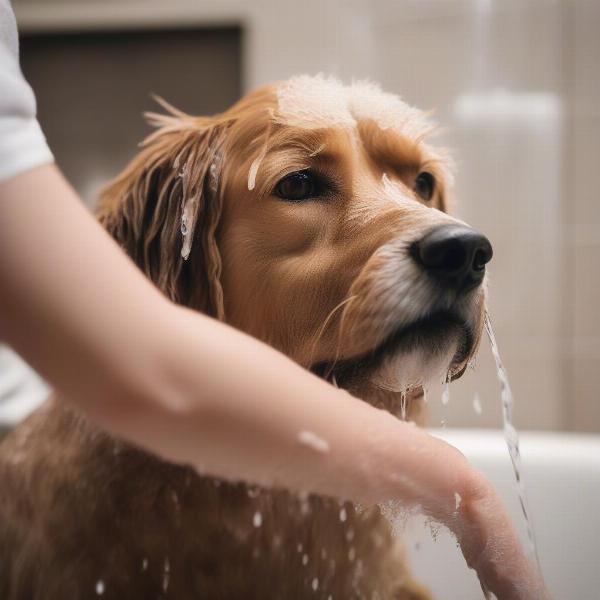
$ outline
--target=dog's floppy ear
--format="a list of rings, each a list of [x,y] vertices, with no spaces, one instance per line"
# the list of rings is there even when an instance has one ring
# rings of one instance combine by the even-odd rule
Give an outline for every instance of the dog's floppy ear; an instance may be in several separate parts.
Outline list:
[[[215,236],[220,217],[222,202],[219,178],[225,136],[229,123],[221,118],[193,118],[161,102],[170,111],[168,115],[148,114],[149,121],[160,128],[144,141],[143,149],[116,179],[103,190],[98,215],[100,221],[140,268],[168,298],[176,302],[205,312],[220,319],[224,318],[222,290],[220,282],[221,260]]]

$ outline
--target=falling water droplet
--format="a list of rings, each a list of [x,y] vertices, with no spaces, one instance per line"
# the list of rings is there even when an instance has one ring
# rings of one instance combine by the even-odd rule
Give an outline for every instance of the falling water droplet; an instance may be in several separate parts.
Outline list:
[[[319,582],[318,578],[314,577],[311,584],[312,590],[316,592],[317,591],[319,586]]]
[[[298,439],[302,444],[307,446],[313,449],[318,452],[325,453],[329,452],[330,447],[327,441],[313,432],[311,431],[304,430],[299,432]]]
[[[529,508],[526,496],[524,483],[521,476],[522,468],[518,434],[513,424],[513,416],[512,416],[514,401],[507,373],[502,362],[489,315],[485,313],[485,328],[491,347],[497,370],[497,376],[500,383],[502,412],[505,437],[511,460],[516,481],[519,500],[522,513],[524,517],[530,544],[530,550],[534,557],[540,574],[541,569],[533,525],[529,516]]]
[[[97,595],[103,595],[105,590],[105,585],[103,580],[98,580],[95,586],[95,590]]]
[[[257,498],[260,494],[260,488],[252,486],[247,487],[247,493],[248,497],[253,498]]]
[[[482,414],[482,407],[479,395],[480,394],[476,393],[473,399],[473,408],[475,412],[478,416]]]
[[[163,575],[162,586],[163,591],[165,592],[168,590],[170,579],[170,563],[168,557],[166,557],[164,563]]]
[[[406,421],[407,415],[407,394],[403,391],[400,395],[401,416],[401,420]]]
[[[262,525],[263,520],[262,519],[262,514],[258,511],[254,513],[253,520],[253,524],[255,528],[260,528]]]
[[[446,378],[446,380],[444,383],[441,399],[441,401],[444,406],[448,404],[450,399],[449,382],[449,378]]]
[[[345,522],[347,519],[347,512],[345,508],[346,507],[342,507],[339,513],[339,518],[341,522]]]

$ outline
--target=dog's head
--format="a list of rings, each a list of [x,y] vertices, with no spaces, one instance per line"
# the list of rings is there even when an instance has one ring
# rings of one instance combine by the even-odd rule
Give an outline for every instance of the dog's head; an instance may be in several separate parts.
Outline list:
[[[383,389],[393,393],[418,388],[431,379],[459,376],[475,352],[483,325],[485,267],[492,253],[488,239],[445,213],[451,178],[447,159],[424,141],[433,127],[424,114],[369,83],[344,86],[333,79],[300,77],[253,92],[224,113],[208,118],[193,118],[169,107],[169,115],[149,115],[158,130],[147,139],[141,152],[104,194],[99,216],[109,230],[160,289],[175,301],[202,310],[271,344],[301,364],[352,389]]]

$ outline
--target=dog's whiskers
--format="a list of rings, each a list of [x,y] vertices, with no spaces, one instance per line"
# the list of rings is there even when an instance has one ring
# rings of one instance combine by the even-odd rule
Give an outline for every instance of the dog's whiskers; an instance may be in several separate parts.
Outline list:
[[[312,364],[316,350],[316,346],[321,339],[324,334],[327,327],[331,322],[335,314],[343,307],[352,301],[358,296],[353,295],[346,298],[333,308],[324,320],[320,328],[312,345],[309,364]],[[339,347],[339,340],[338,345]]]

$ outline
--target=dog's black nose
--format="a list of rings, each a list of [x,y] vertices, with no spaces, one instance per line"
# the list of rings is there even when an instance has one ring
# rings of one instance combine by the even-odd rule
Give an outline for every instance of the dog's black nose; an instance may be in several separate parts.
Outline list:
[[[442,284],[459,292],[469,291],[481,283],[485,273],[485,265],[491,260],[493,253],[492,247],[488,239],[480,233],[468,227],[457,225],[443,225],[430,231],[421,239],[413,244],[411,249],[414,259],[433,277]]]

